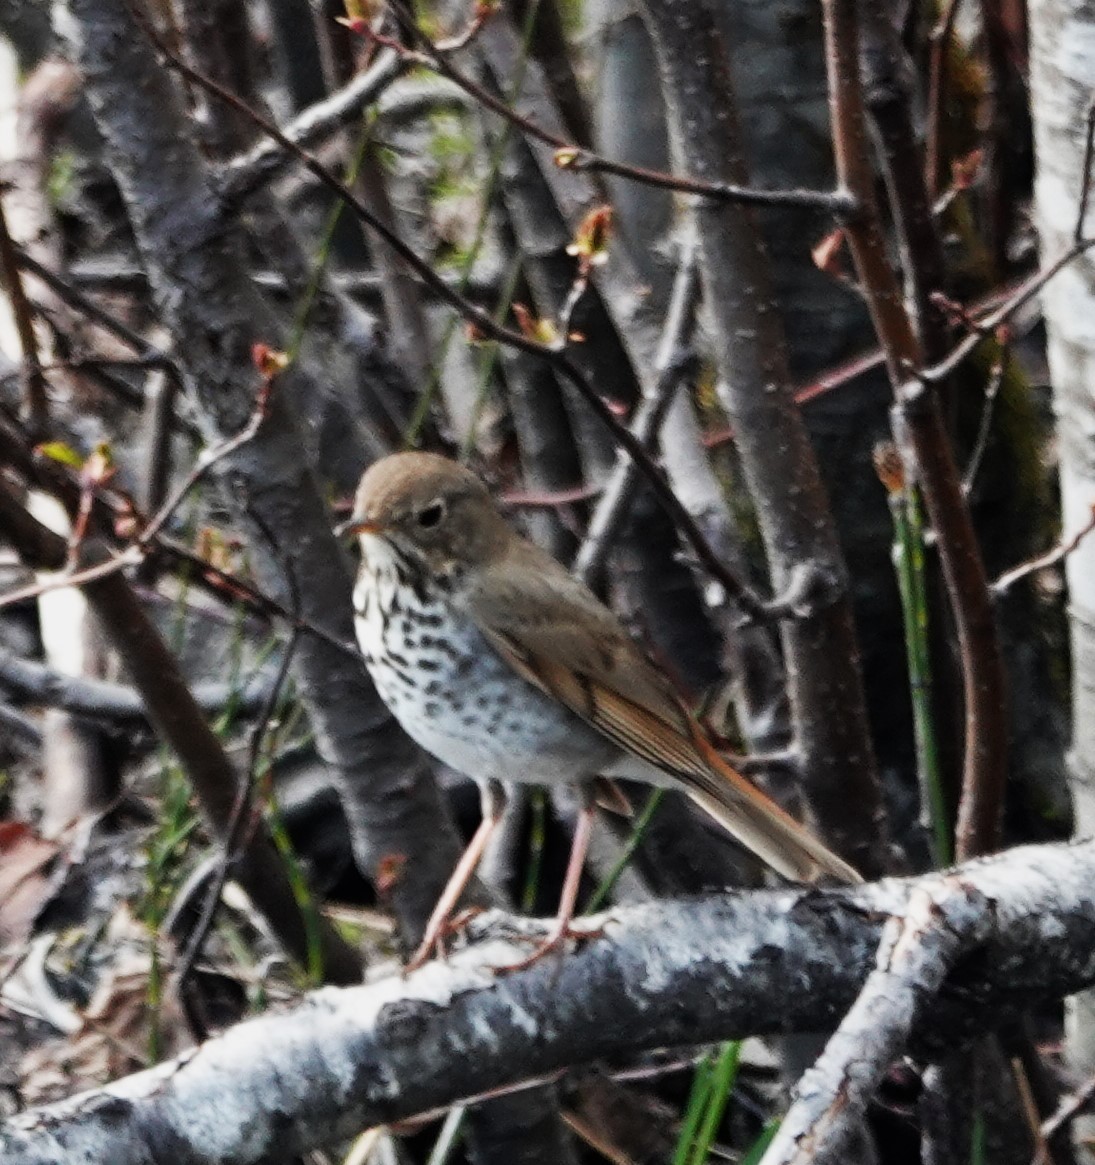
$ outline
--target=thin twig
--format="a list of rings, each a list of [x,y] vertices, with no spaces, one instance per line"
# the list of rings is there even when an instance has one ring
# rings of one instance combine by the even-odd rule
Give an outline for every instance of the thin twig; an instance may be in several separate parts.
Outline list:
[[[574,386],[615,439],[639,464],[654,492],[694,550],[702,564],[749,616],[760,619],[768,616],[767,606],[735,575],[719,557],[639,442],[614,414],[585,375],[562,348],[541,343],[497,322],[491,314],[449,287],[418,254],[315,157],[283,134],[275,125],[229,91],[187,64],[164,43],[139,9],[127,0],[129,13],[170,68],[236,110],[292,154],[346,205],[435,291],[439,299],[449,304],[484,337],[545,359]]]
[[[88,264],[74,264],[70,273],[73,280],[80,287],[99,291],[137,294],[147,290],[148,282],[145,273],[136,268]],[[337,271],[330,274],[331,284],[338,290],[357,298],[376,300],[380,295],[382,279],[375,271]],[[472,300],[492,302],[497,298],[497,287],[494,281],[474,275],[462,280],[450,273],[445,277],[454,285],[459,283]],[[292,290],[292,281],[279,272],[268,270],[256,270],[248,273],[254,283],[265,290],[286,295]]]
[[[152,542],[193,487],[201,481],[218,462],[250,441],[256,436],[267,415],[272,381],[265,380],[260,390],[251,417],[238,433],[203,453],[196,461],[187,475],[138,535],[136,542],[138,546],[145,547]]]
[[[18,266],[40,279],[64,301],[129,346],[152,365],[175,370],[175,363],[170,354],[150,343],[55,272],[39,262],[21,248],[18,252]]]
[[[130,347],[138,354],[134,362],[92,357],[58,361],[50,365],[75,370],[86,370],[96,375],[97,380],[129,407],[141,409],[145,406],[145,395],[142,390],[125,381],[107,375],[105,369],[112,367],[138,367],[163,368],[177,386],[182,383],[176,362],[170,354],[147,341],[123,322],[106,311],[79,289],[39,262],[23,249],[18,249],[19,265],[46,284],[60,299]],[[196,426],[171,412],[172,427],[188,433],[196,433]]]
[[[220,597],[246,603],[252,612],[268,618],[281,620],[286,626],[317,637],[350,658],[360,661],[360,652],[356,646],[340,639],[327,629],[307,618],[295,618],[290,610],[246,579],[213,564],[189,548],[160,533],[156,540],[156,547],[203,575],[213,586],[220,589]]]
[[[767,190],[670,174],[610,159],[548,131],[520,113],[453,65],[441,48],[424,33],[406,6],[393,0],[391,6],[407,35],[420,47],[412,50],[384,39],[382,43],[404,54],[408,62],[426,67],[451,81],[466,92],[479,104],[517,127],[526,135],[555,149],[555,163],[562,169],[606,173],[643,184],[711,199],[750,205],[820,209],[842,219],[857,214],[857,202],[846,190],[823,191],[802,189]],[[380,40],[372,30],[362,30],[365,36]]]
[[[999,843],[1006,769],[1008,735],[1004,715],[1004,670],[984,565],[938,403],[925,380],[913,372],[923,361],[889,257],[874,196],[874,178],[869,161],[859,58],[859,36],[856,0],[823,0],[826,54],[837,178],[857,195],[864,212],[844,228],[896,396],[893,412],[896,441],[920,486],[936,536],[936,544],[956,627],[962,673],[965,726],[963,779],[956,839],[960,859],[993,850]]]
[[[290,594],[294,619],[289,638],[278,667],[276,678],[250,736],[248,766],[238,788],[230,817],[224,835],[220,858],[212,882],[207,891],[202,913],[188,941],[173,975],[174,990],[185,1005],[187,980],[204,946],[230,874],[245,848],[251,841],[251,831],[244,833],[244,824],[252,804],[264,740],[273,721],[299,640],[300,600],[296,576],[288,560],[283,560],[282,564]],[[186,1008],[197,1039],[204,1039],[208,1034],[194,1008]]]
[[[322,640],[349,657],[359,661],[359,649],[309,619],[296,620],[283,605],[247,580],[210,562],[192,549],[175,540],[161,530],[145,545],[130,543],[105,573],[131,566],[140,566],[148,556],[163,555],[180,567],[190,571],[192,580],[220,601],[244,604],[250,613],[269,619],[276,619]],[[74,509],[79,503],[80,487],[66,467],[50,459],[36,456],[12,427],[0,423],[0,463],[12,466],[27,480],[58,497],[67,508]],[[111,494],[100,491],[96,497],[96,517],[105,528],[111,528],[119,517],[136,521],[139,531],[142,516],[129,498],[121,498],[117,511],[109,505]],[[72,579],[62,576],[41,587],[3,595],[3,603],[24,601],[47,589],[68,585]]]
[[[1080,179],[1080,195],[1077,206],[1072,246],[1046,267],[1041,268],[1025,281],[994,311],[969,323],[969,335],[943,360],[933,367],[920,369],[919,378],[926,383],[936,383],[947,378],[984,339],[994,334],[999,325],[1006,323],[1015,313],[1037,295],[1052,278],[1095,245],[1095,238],[1084,238],[1083,231],[1092,185],[1092,162],[1095,155],[1095,102],[1088,107],[1087,130],[1083,144],[1083,169]]]
[[[946,349],[946,339],[938,312],[932,308],[931,293],[945,283],[946,269],[942,239],[932,211],[932,200],[925,181],[923,154],[916,129],[912,86],[902,66],[904,51],[889,7],[884,4],[860,5],[862,45],[860,53],[866,110],[874,129],[875,154],[885,185],[898,257],[897,264],[905,289],[905,306],[925,360],[937,359]]]
[[[162,529],[193,487],[203,478],[218,461],[254,438],[266,416],[270,384],[268,380],[263,386],[250,419],[239,433],[210,450],[196,461],[195,465],[161,508],[140,531],[133,542],[109,561],[83,570],[68,570],[53,578],[0,595],[0,609],[63,586],[77,586],[141,563]],[[80,501],[81,531],[86,529],[91,517],[91,506],[98,493],[88,493],[82,489]],[[294,629],[299,620],[293,619]]]
[[[1092,1075],[1078,1088],[1068,1096],[1062,1099],[1057,1109],[1041,1125],[1042,1137],[1048,1142],[1063,1126],[1086,1108],[1095,1096],[1095,1075]],[[1040,1148],[1032,1159],[1031,1165],[1043,1165],[1043,1159]]]
[[[679,386],[689,351],[689,339],[695,319],[695,310],[700,288],[695,242],[689,240],[679,262],[656,360],[657,380],[651,393],[640,402],[631,423],[632,432],[649,450],[654,445],[661,422]],[[603,564],[616,532],[633,499],[638,469],[631,459],[621,453],[590,520],[584,540],[571,567],[573,574],[587,582],[597,574]]]
[[[22,281],[17,247],[11,236],[4,210],[2,194],[0,194],[0,269],[7,292],[23,356],[22,376],[25,396],[24,403],[26,418],[35,434],[44,434],[49,412],[45,381],[34,328],[33,315]]]
[[[105,369],[138,370],[154,370],[166,368],[171,362],[169,357],[152,354],[145,356],[122,357],[112,356],[86,356],[55,360],[42,365],[43,372],[57,371],[75,372]],[[143,397],[139,390],[134,390],[134,403],[139,403],[143,406]]]
[[[919,369],[915,376],[924,384],[933,385],[947,378],[968,358],[985,339],[994,334],[996,328],[1006,321],[1041,292],[1045,285],[1062,270],[1095,246],[1095,236],[1078,240],[1056,259],[1030,276],[998,308],[976,321],[976,327],[945,358],[933,365]]]
[[[946,105],[947,53],[956,16],[961,0],[948,0],[944,13],[931,32],[931,40],[928,109],[928,120],[925,151],[925,177],[929,194],[934,200],[939,192],[942,143],[942,122]]]
[[[301,112],[283,131],[285,137],[302,147],[313,146],[354,121],[368,105],[377,100],[384,91],[405,72],[408,62],[395,50],[387,49],[379,54],[367,70],[355,77],[337,92]],[[219,194],[227,204],[236,205],[275,176],[292,161],[294,155],[275,139],[267,138],[224,164],[220,171]]]
[[[507,490],[501,496],[501,503],[506,506],[532,508],[561,508],[598,497],[603,490],[602,486],[590,483],[576,486],[567,489],[545,490]]]
[[[1095,528],[1095,506],[1093,506],[1089,518],[1080,529],[1071,536],[1052,549],[1015,567],[1000,575],[990,588],[994,597],[999,597],[1017,582],[1031,574],[1061,562],[1076,549],[1080,544]]]
[[[67,569],[47,579],[0,594],[0,610],[23,603],[59,588],[84,586],[92,582],[104,579],[121,571],[126,567],[139,564],[143,557],[136,548],[130,547],[105,561],[82,569]]]
[[[247,580],[210,562],[192,549],[166,535],[160,527],[152,538],[146,534],[142,541],[130,543],[110,562],[103,565],[95,578],[105,577],[127,567],[141,565],[162,555],[181,568],[191,573],[191,580],[220,601],[244,605],[249,613],[271,620],[280,620],[287,626],[316,637],[355,661],[361,660],[358,648],[308,618],[297,618],[280,603]],[[0,463],[13,467],[24,479],[53,494],[71,511],[80,503],[81,488],[70,470],[58,462],[36,455],[29,446],[29,439],[18,431],[17,424],[0,422]],[[118,509],[112,508],[113,491],[99,490],[94,500],[96,518],[105,529],[113,528],[120,517],[135,524],[139,533],[143,516],[129,498],[117,498]],[[0,608],[35,598],[45,591],[86,581],[87,574],[79,577],[63,574],[56,578],[0,596]]]
[[[1004,345],[994,362],[985,387],[981,418],[976,441],[963,477],[962,488],[966,497],[970,495],[987,448],[997,401],[1009,360],[1009,349]]]
[[[1024,279],[982,296],[970,306],[961,308],[963,313],[962,326],[969,332],[977,331],[977,341],[996,336],[996,330],[988,326],[989,322],[1003,323],[1033,297],[1029,290],[1028,281]],[[801,406],[848,384],[885,364],[885,357],[881,347],[876,347],[819,373],[808,383],[794,389],[794,400]],[[727,426],[705,433],[703,439],[705,447],[712,448],[733,439],[733,430]],[[927,380],[934,381],[936,376],[934,367],[920,373]],[[1040,269],[1028,277],[1032,280],[1045,276],[1045,271]],[[980,312],[993,312],[992,316],[977,317]],[[954,306],[953,301],[947,300],[948,305]]]

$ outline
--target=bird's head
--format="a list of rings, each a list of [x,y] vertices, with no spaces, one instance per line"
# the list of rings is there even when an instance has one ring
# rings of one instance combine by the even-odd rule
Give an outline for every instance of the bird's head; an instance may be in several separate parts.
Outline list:
[[[384,545],[442,581],[486,565],[502,549],[510,533],[481,480],[464,466],[436,454],[408,451],[380,459],[365,472],[358,487],[352,518],[340,528],[340,533],[359,535],[364,556]]]

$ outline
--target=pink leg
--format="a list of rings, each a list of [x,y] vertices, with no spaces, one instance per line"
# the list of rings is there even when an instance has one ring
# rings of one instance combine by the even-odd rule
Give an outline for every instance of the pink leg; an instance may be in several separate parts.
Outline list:
[[[578,817],[556,919],[548,935],[527,958],[515,964],[494,968],[498,970],[519,970],[534,963],[553,950],[560,948],[571,934],[571,927],[583,870],[591,836],[596,807],[591,797],[586,797]]]
[[[420,946],[405,967],[404,974],[415,970],[426,962],[435,952],[441,953],[440,942],[458,902],[480,863],[491,835],[501,821],[505,800],[500,788],[492,783],[492,787],[483,791],[483,818],[444,889],[428,921]]]

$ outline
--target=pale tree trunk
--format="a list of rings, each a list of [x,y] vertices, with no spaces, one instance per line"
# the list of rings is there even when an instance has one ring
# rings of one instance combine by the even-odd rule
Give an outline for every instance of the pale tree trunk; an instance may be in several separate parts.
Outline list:
[[[1077,221],[1082,178],[1087,108],[1095,91],[1095,0],[1031,0],[1031,87],[1037,168],[1035,200],[1043,263],[1050,262],[1072,244]],[[1059,424],[1060,483],[1065,538],[1087,523],[1095,500],[1095,463],[1090,438],[1095,428],[1095,254],[1087,254],[1071,264],[1049,283],[1042,297],[1048,335],[1048,354]],[[1073,738],[1068,763],[1077,834],[1095,833],[1095,539],[1086,539],[1067,561],[1072,667]],[[1095,991],[1073,996],[1068,1015],[1068,1045],[1071,1064],[1081,1078],[1095,1073]],[[1076,1127],[1078,1142],[1095,1132],[1095,1119],[1088,1117]],[[1091,230],[1089,214],[1085,234]]]

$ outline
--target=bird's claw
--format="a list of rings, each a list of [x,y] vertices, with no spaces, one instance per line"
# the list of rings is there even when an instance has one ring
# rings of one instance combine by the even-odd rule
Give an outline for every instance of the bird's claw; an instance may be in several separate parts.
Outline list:
[[[446,959],[449,953],[446,943],[448,939],[460,933],[479,914],[483,912],[483,907],[467,907],[454,916],[440,920],[436,925],[429,928],[418,948],[403,968],[404,977],[418,969],[433,958]]]
[[[604,936],[604,927],[592,927],[581,924],[576,925],[569,920],[561,925],[555,925],[547,936],[540,942],[529,956],[512,964],[503,964],[492,968],[495,973],[512,972],[525,969],[535,964],[554,951],[562,957],[568,940],[584,941]],[[525,940],[532,939],[531,935],[518,936]]]

